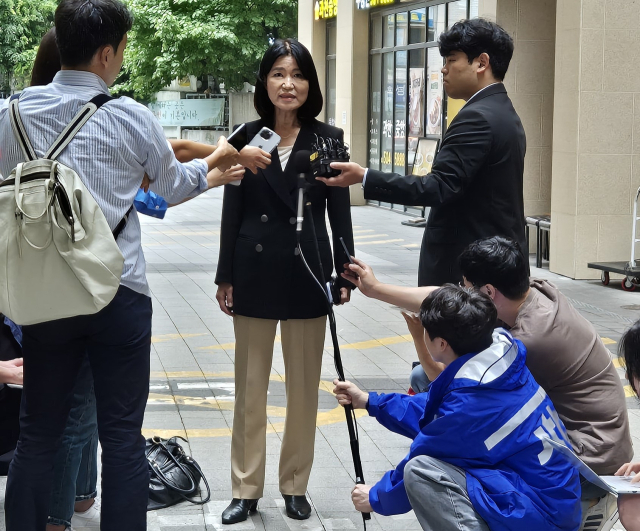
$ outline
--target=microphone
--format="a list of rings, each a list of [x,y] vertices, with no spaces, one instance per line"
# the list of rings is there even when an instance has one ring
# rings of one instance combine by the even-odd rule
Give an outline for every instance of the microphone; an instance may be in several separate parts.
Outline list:
[[[294,167],[298,177],[298,189],[297,218],[296,232],[301,234],[303,219],[304,197],[305,190],[308,182],[312,180],[310,159],[311,155],[311,152],[307,150],[301,150],[296,153],[294,157]]]

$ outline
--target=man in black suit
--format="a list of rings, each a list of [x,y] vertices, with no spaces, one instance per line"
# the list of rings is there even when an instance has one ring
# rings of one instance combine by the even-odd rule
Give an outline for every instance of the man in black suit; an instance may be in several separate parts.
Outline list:
[[[422,245],[419,269],[419,285],[439,285],[462,280],[456,257],[476,239],[498,235],[514,238],[527,254],[523,198],[523,177],[526,142],[524,129],[502,83],[513,54],[513,40],[500,26],[480,18],[457,23],[439,38],[439,49],[446,62],[442,70],[445,90],[450,98],[462,99],[467,102],[454,119],[444,136],[440,150],[428,175],[420,177],[412,175],[403,176],[363,168],[355,163],[333,163],[333,167],[343,171],[337,178],[322,179],[328,186],[346,186],[362,182],[365,198],[400,204],[431,207]]]

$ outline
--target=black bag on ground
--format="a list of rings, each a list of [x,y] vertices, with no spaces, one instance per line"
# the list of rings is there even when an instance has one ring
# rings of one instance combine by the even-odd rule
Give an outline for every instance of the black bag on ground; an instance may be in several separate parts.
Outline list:
[[[177,439],[187,442],[183,437],[173,437],[169,440],[158,437],[154,437],[146,440],[146,455],[149,467],[150,476],[148,510],[156,510],[174,505],[184,500],[200,505],[207,503],[210,498],[210,489],[207,481],[200,467],[194,459],[186,454]],[[204,483],[207,491],[206,497],[199,500],[193,499],[200,494],[199,486],[201,479]]]

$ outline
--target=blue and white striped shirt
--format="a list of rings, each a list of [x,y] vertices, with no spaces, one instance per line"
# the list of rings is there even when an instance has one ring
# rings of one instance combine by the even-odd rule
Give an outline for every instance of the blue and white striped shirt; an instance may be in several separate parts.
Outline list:
[[[207,189],[207,164],[200,158],[184,165],[177,161],[159,123],[147,108],[126,96],[105,103],[84,126],[57,160],[75,170],[102,210],[112,231],[129,209],[139,188],[145,172],[149,175],[152,190],[163,197],[170,203],[176,203],[187,197],[198,195]],[[57,73],[52,83],[46,86],[30,87],[21,92],[19,104],[20,113],[30,140],[38,156],[42,157],[53,142],[84,104],[100,93],[109,93],[107,86],[99,76],[89,72],[65,70]],[[134,209],[117,241],[125,259],[121,284],[137,292],[150,295],[145,273],[145,262],[141,244],[141,232],[139,220]],[[12,132],[7,101],[0,102],[0,174],[7,177],[19,162],[24,162],[24,155]]]

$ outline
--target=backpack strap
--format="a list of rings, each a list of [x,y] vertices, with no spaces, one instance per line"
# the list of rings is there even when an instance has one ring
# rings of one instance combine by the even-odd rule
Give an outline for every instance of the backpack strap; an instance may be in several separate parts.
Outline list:
[[[134,208],[133,204],[128,210],[124,216],[112,232],[115,241],[116,240],[117,240],[119,236],[127,224],[128,218]]]
[[[30,161],[36,160],[37,158],[36,154],[28,137],[20,115],[18,106],[19,102],[19,94],[13,94],[10,99],[9,111],[12,128],[14,135],[20,146],[24,154],[25,160]]]
[[[54,142],[48,150],[44,157],[46,159],[54,160],[58,157],[84,125],[101,106],[114,98],[106,94],[99,94],[93,98],[86,104],[81,109]]]

